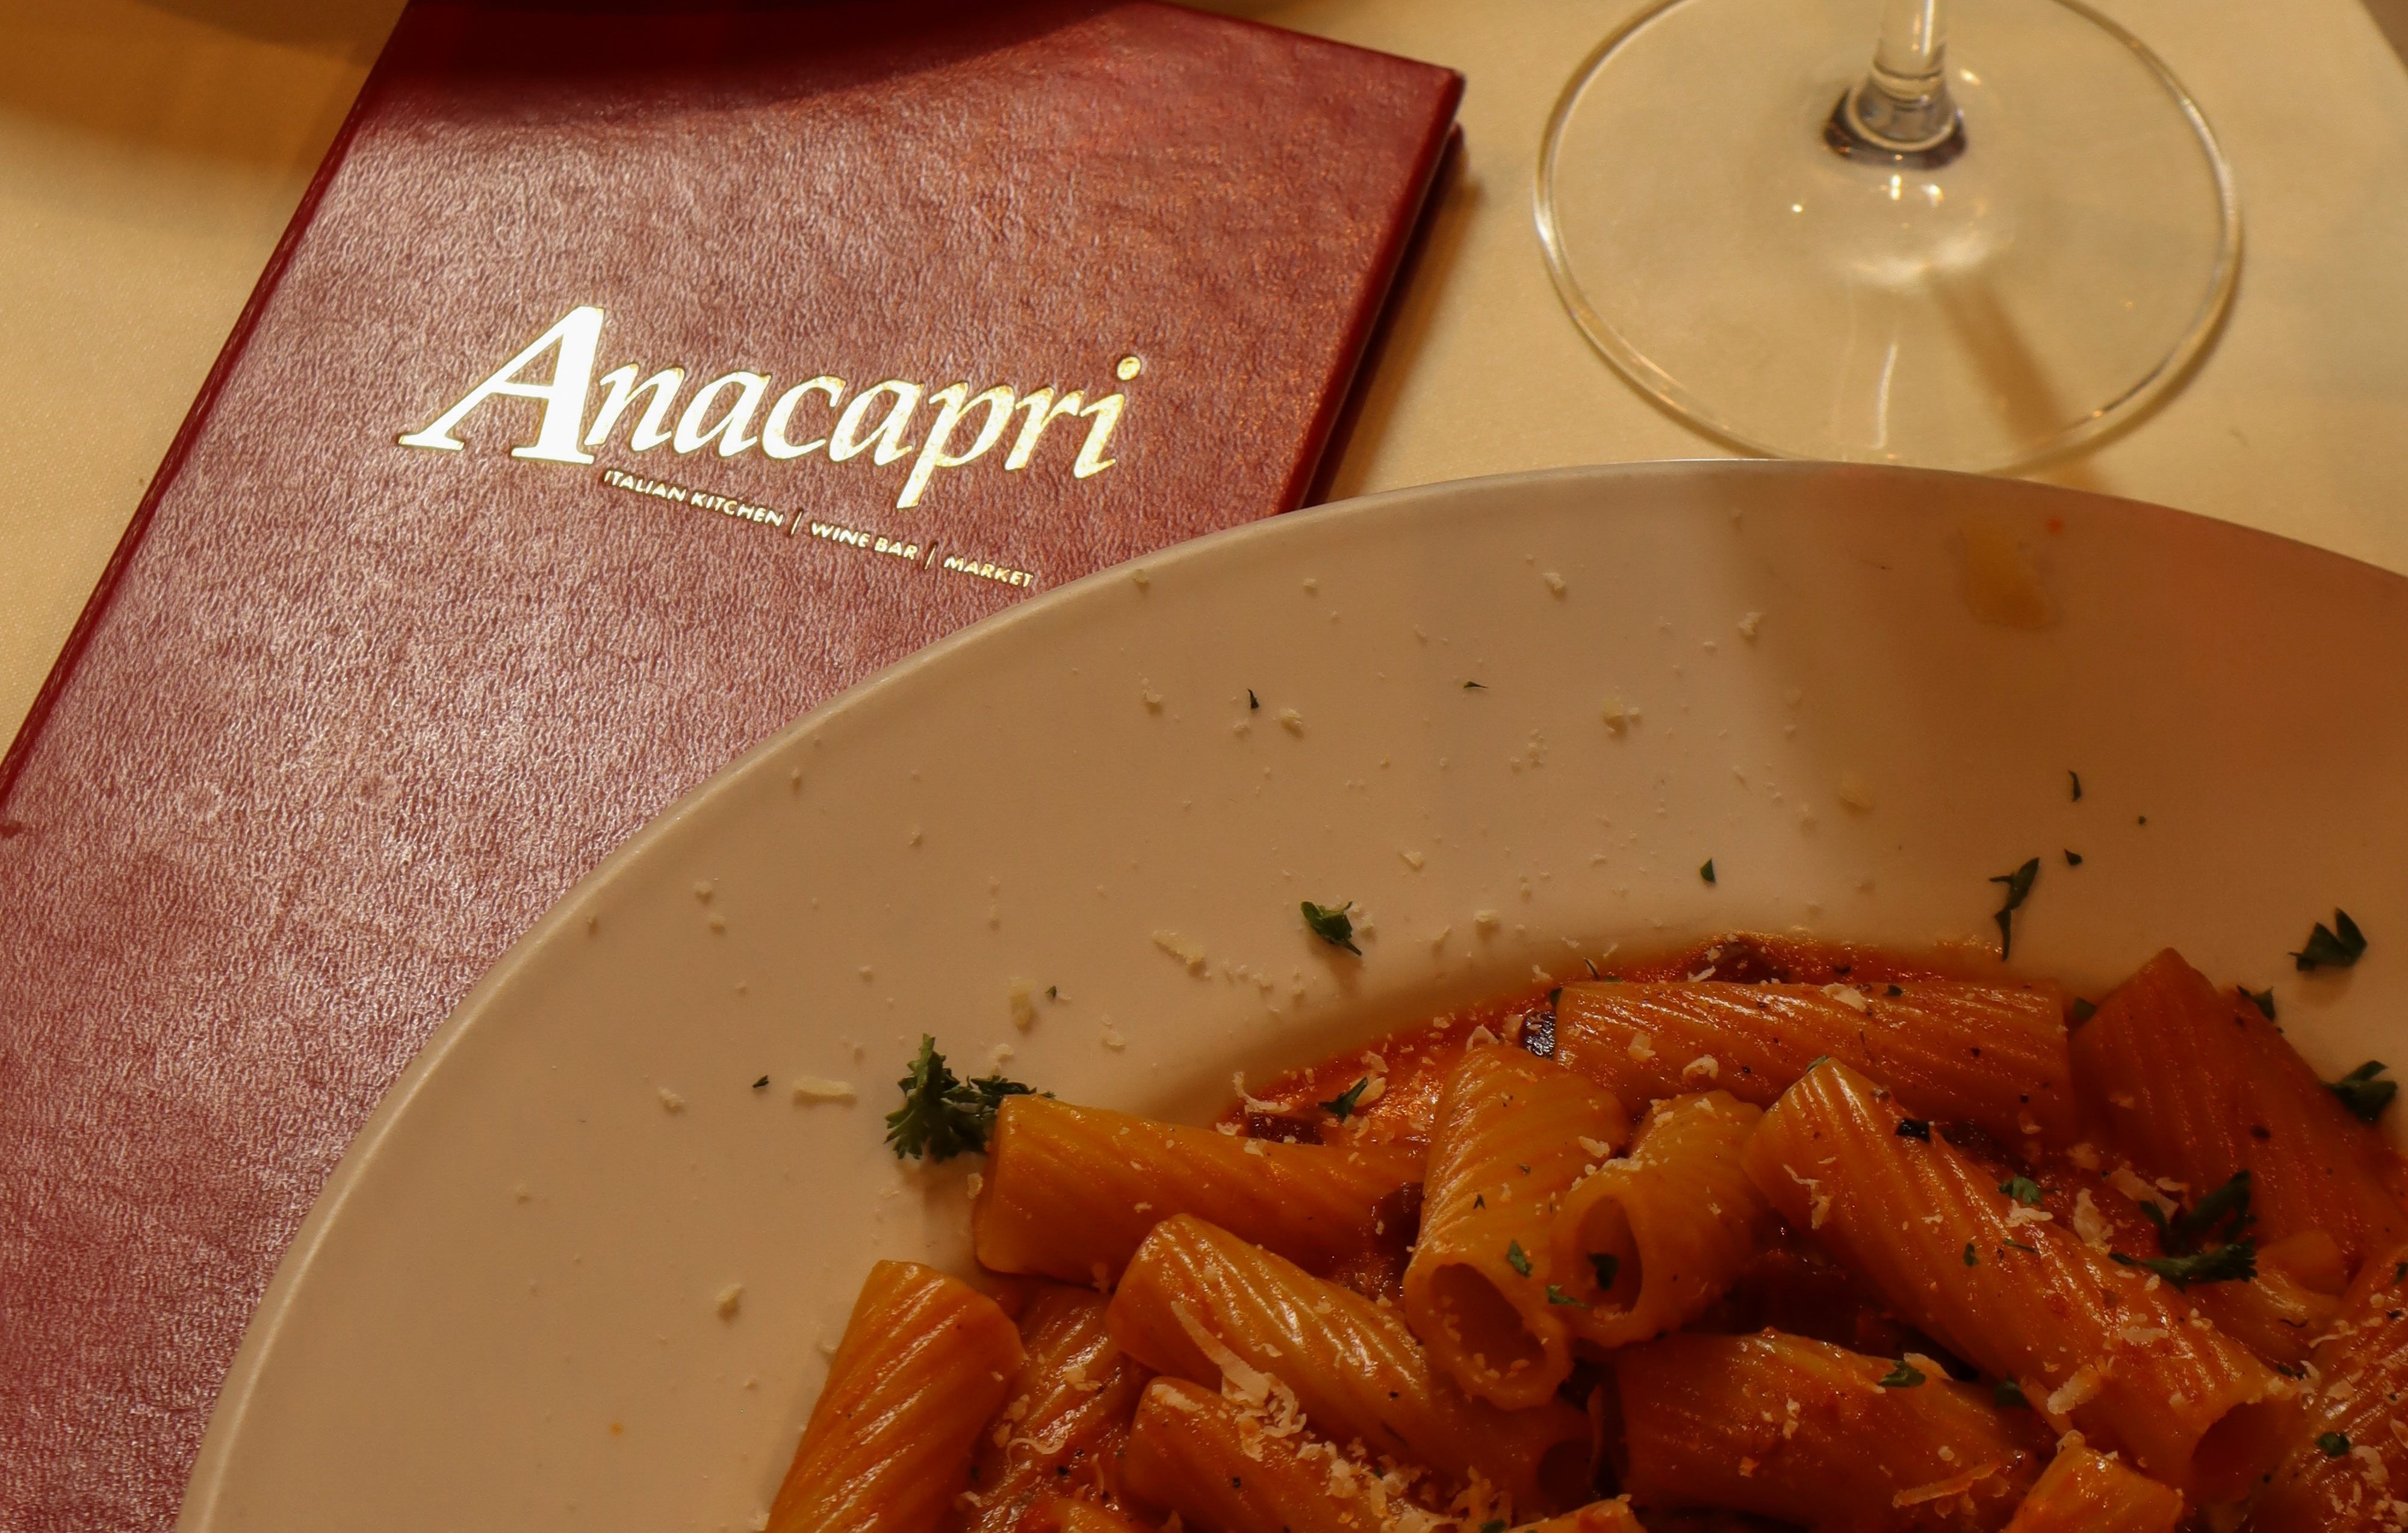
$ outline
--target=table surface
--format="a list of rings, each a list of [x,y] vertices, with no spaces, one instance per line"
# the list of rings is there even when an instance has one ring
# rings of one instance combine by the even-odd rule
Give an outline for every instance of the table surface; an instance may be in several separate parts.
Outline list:
[[[13,68],[0,75],[0,375],[17,380],[0,439],[0,740],[14,734],[399,8],[398,0],[0,0]],[[2243,197],[2247,244],[2236,305],[2214,349],[2184,388],[2132,429],[2036,477],[2178,506],[2301,538],[2408,571],[2408,518],[2394,509],[2408,457],[2408,74],[2383,36],[2408,37],[2408,0],[2285,0],[2282,6],[2198,7],[2191,0],[2108,0],[2102,8],[2148,40],[2190,86],[2227,143]],[[1620,380],[1577,334],[1554,298],[1531,227],[1531,176],[1546,110],[1580,57],[1636,0],[1517,0],[1506,15],[1459,0],[1211,0],[1216,8],[1453,65],[1465,73],[1465,155],[1403,294],[1331,487],[1339,496],[1469,475],[1583,463],[1724,454]]]

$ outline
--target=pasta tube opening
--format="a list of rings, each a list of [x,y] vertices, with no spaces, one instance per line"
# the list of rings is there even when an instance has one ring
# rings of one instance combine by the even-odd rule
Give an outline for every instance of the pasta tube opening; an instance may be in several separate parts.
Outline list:
[[[1553,1392],[1553,1384],[1542,1382],[1570,1374],[1568,1339],[1559,1321],[1544,1334],[1536,1333],[1519,1308],[1501,1292],[1497,1277],[1469,1261],[1455,1261],[1437,1268],[1429,1276],[1427,1304],[1444,1339],[1442,1350],[1460,1362],[1455,1367],[1486,1384],[1485,1394],[1538,1395],[1541,1398]],[[1522,1286],[1529,1280],[1508,1269],[1504,1281]]]
[[[1423,1227],[1402,1283],[1406,1316],[1432,1356],[1466,1392],[1511,1411],[1545,1403],[1570,1373],[1570,1319],[1582,1302],[1567,1288],[1570,1275],[1557,1269],[1555,1231],[1561,1197],[1586,1170],[1608,1159],[1628,1138],[1628,1121],[1617,1098],[1584,1078],[1512,1047],[1473,1049],[1450,1071],[1441,1088],[1426,1173]]]
[[[1729,1289],[1755,1259],[1769,1223],[1769,1205],[1746,1170],[1743,1153],[1762,1110],[1720,1091],[1660,1101],[1646,1121],[1630,1156],[1602,1165],[1568,1193],[1557,1225],[1555,1262],[1568,1296],[1580,1302],[1567,1311],[1574,1333],[1599,1347],[1613,1348],[1647,1340],[1687,1325]]]
[[[1571,1240],[1580,1259],[1589,1267],[1592,1281],[1585,1291],[1593,1296],[1586,1300],[1599,1320],[1624,1317],[1638,1305],[1644,1284],[1645,1257],[1622,1203],[1611,1196],[1593,1198],[1570,1220]],[[1596,1279],[1607,1279],[1601,1286]]]

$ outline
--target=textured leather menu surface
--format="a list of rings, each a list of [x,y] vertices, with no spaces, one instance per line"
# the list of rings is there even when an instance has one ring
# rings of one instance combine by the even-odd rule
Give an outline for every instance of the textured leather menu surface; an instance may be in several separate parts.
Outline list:
[[[535,917],[647,817],[797,712],[917,647],[1039,590],[1182,538],[1292,507],[1302,497],[1437,164],[1460,85],[1447,71],[1165,6],[1085,3],[1010,8],[901,4],[665,15],[413,8],[380,63],[0,774],[0,1527],[155,1529],[172,1521],[209,1405],[273,1266],[353,1131],[444,1013]]]

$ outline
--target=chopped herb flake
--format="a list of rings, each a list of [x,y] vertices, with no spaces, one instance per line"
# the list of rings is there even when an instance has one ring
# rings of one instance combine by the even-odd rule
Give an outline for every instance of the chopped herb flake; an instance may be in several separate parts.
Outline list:
[[[2256,1240],[2244,1239],[2214,1249],[2186,1255],[2147,1258],[2110,1252],[2111,1259],[2122,1266],[2147,1268],[2181,1292],[2192,1284],[2251,1280],[2256,1276]]]
[[[1508,1526],[1502,1519],[1487,1521],[1481,1525],[1480,1533],[1504,1533]]]
[[[1359,957],[1362,952],[1354,939],[1354,925],[1348,914],[1352,905],[1351,900],[1338,907],[1324,907],[1308,900],[1299,903],[1304,922],[1312,933],[1330,945],[1342,948]]]
[[[1831,1058],[1828,1054],[1819,1054],[1810,1061],[1801,1074],[1810,1073],[1821,1065],[1830,1062]]]
[[[2021,907],[2029,895],[2040,867],[2039,857],[2032,857],[2009,875],[1992,877],[1988,881],[2003,885],[2006,891],[2003,906],[1994,916],[2001,934],[2000,957],[2002,961],[2011,956],[2014,912]]]
[[[1905,993],[1899,985],[1893,983],[1886,985],[1885,991],[1885,996],[1889,998],[1895,998],[1902,996]]]
[[[2350,1112],[2361,1122],[2374,1124],[2397,1094],[2397,1082],[2374,1079],[2388,1068],[2383,1062],[2370,1060],[2352,1070],[2339,1081],[2328,1083],[2328,1087]]]
[[[1545,1292],[1547,1302],[1552,1305],[1577,1307],[1584,1310],[1591,1308],[1587,1303],[1565,1294],[1559,1286],[1551,1283],[1546,1286]]]
[[[886,1117],[886,1140],[899,1159],[916,1156],[932,1163],[984,1149],[1000,1104],[1010,1096],[1029,1094],[1030,1087],[997,1074],[966,1082],[957,1079],[929,1035],[924,1035],[918,1054],[898,1084],[904,1104]]]
[[[2078,772],[2069,769],[2069,776],[2071,782],[2071,802],[2080,802],[2083,796],[2083,790]]]
[[[767,1087],[770,1079],[768,1075],[765,1074],[752,1083],[752,1089],[760,1090]]]
[[[1994,1405],[2000,1409],[2028,1409],[2028,1402],[2017,1383],[2010,1379],[2001,1379],[1995,1383],[1993,1391]]]
[[[2408,1282],[2408,1262],[2400,1262],[2395,1264],[2393,1284],[2398,1285],[2403,1282]]]
[[[1532,1274],[1532,1264],[1516,1240],[1511,1240],[1506,1251],[1506,1259],[1510,1267],[1520,1276],[1526,1278]]]
[[[2075,997],[2071,1004],[2070,1010],[2073,1022],[2084,1023],[2091,1019],[2098,1011],[2096,1004],[2083,997]]]
[[[2003,1246],[2034,1254],[2038,1254],[2037,1248],[2022,1241],[2012,1239],[2003,1240]]]
[[[2143,1203],[2142,1210],[2159,1228],[2162,1244],[2171,1254],[2182,1255],[2196,1252],[2208,1239],[2220,1237],[2225,1241],[2236,1240],[2254,1218],[2250,1211],[2252,1185],[2251,1172],[2244,1167],[2220,1186],[2202,1196],[2191,1210],[2176,1214],[2169,1224],[2154,1203]]]
[[[1880,1386],[1885,1388],[1909,1388],[1918,1386],[1926,1382],[1927,1375],[1902,1359],[1889,1372],[1877,1381]]]
[[[2253,1003],[2265,1018],[2271,1022],[2276,1020],[2277,1013],[2275,998],[2271,989],[2260,992],[2252,992],[2243,986],[2239,988],[2242,996]]]
[[[1463,684],[1463,690],[1486,690],[1484,684],[1475,681],[1466,681]]]
[[[1342,1124],[1355,1112],[1360,1098],[1369,1086],[1369,1077],[1364,1077],[1332,1099],[1318,1104]]]
[[[2337,1458],[2346,1455],[2351,1450],[2351,1440],[2346,1436],[2337,1432],[2329,1431],[2319,1435],[2315,1440],[2317,1446],[2329,1458]]]
[[[1600,972],[1593,961],[1584,957],[1582,961],[1589,972],[1593,980],[1601,978]]]
[[[1049,1000],[1059,1000],[1058,985],[1048,985],[1046,995]]]
[[[1699,875],[1705,883],[1713,885],[1718,882],[1713,860],[1710,858],[1699,867]]]
[[[2083,865],[2085,860],[2082,854],[2066,848],[2062,852],[2065,863],[2068,867],[2077,867]]]
[[[2343,910],[2336,909],[2334,924],[2330,927],[2320,922],[2315,924],[2302,949],[2292,953],[2297,970],[2304,972],[2327,967],[2346,967],[2354,966],[2367,947],[2367,940],[2354,921]]]
[[[1620,1266],[1618,1256],[1611,1254],[1594,1253],[1587,1255],[1596,1276],[1598,1286],[1602,1290],[1610,1290],[1617,1280]]]
[[[1248,704],[1250,710],[1258,710],[1261,707],[1258,696],[1253,689],[1247,689]]]
[[[1973,1242],[1968,1241],[1964,1248],[1962,1255],[1963,1265],[1969,1268],[1978,1267],[1979,1263],[1975,1246]]]
[[[1899,1120],[1895,1128],[1895,1137],[1929,1141],[1931,1138],[1930,1125],[1928,1121],[1907,1118]]]
[[[2027,1176],[2015,1175],[1999,1184],[1998,1190],[2018,1203],[2028,1207],[2036,1206],[2042,1201],[2042,1190],[2036,1182]]]

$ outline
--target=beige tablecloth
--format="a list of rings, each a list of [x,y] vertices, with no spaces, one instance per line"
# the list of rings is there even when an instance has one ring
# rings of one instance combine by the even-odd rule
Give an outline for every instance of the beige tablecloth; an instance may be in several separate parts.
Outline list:
[[[0,739],[13,735],[399,7],[396,0],[0,0],[0,375],[8,380],[0,443]],[[2200,7],[2195,0],[2107,0],[2103,8],[2148,40],[2187,82],[2224,137],[2241,185],[2248,239],[2239,295],[2220,341],[2183,391],[2134,429],[2040,477],[2176,505],[2312,541],[2405,571],[2408,567],[2408,75],[2358,0]],[[1589,462],[1715,454],[1722,451],[1652,406],[1594,355],[1556,306],[1532,236],[1530,178],[1542,122],[1559,86],[1598,37],[1635,6],[1629,0],[1222,0],[1219,8],[1452,65],[1466,73],[1466,159],[1415,272],[1334,484],[1340,495],[1483,473]]]

